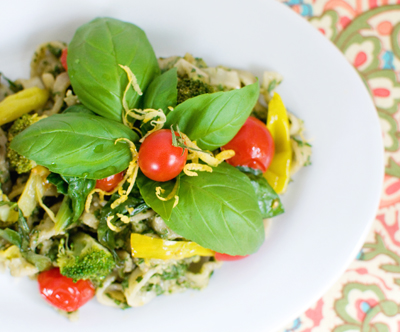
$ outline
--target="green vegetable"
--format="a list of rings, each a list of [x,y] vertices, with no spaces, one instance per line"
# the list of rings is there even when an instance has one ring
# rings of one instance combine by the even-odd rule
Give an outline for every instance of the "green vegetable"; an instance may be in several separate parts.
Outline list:
[[[259,94],[259,87],[258,82],[242,88],[226,92],[220,92],[201,95],[187,100],[175,108],[174,111],[169,113],[164,128],[170,128],[171,125],[178,125],[181,132],[185,133],[191,140],[195,140],[200,148],[207,150],[213,150],[227,143],[234,137],[246,120],[251,112],[253,107],[257,101]]]
[[[261,175],[256,176],[250,173],[246,173],[250,180],[252,184],[256,194],[258,200],[258,204],[263,218],[271,218],[280,214],[284,213],[284,209],[279,197],[273,189],[268,183],[266,179]]]
[[[21,246],[21,242],[22,240],[20,234],[12,229],[7,228],[5,229],[0,229],[0,237],[12,244],[20,248]]]
[[[96,181],[91,179],[87,179],[76,177],[71,177],[65,176],[64,179],[68,184],[68,195],[71,199],[72,203],[72,209],[73,213],[72,218],[72,222],[77,221],[83,212],[88,194],[94,189],[96,185]]]
[[[177,88],[178,95],[177,98],[177,105],[181,104],[188,99],[201,95],[215,92],[213,87],[208,84],[201,81],[200,80],[188,79],[185,78],[178,81]]]
[[[127,75],[119,65],[128,66],[133,72],[142,91],[146,91],[147,86],[160,72],[157,60],[152,47],[143,31],[133,24],[110,18],[98,18],[78,28],[68,48],[68,73],[75,93],[83,104],[96,113],[112,120],[121,121],[123,108],[122,102],[125,89],[128,83]],[[127,94],[127,100],[129,108],[134,108],[138,107],[140,96],[130,88]]]
[[[32,161],[25,157],[19,154],[19,153],[8,147],[7,152],[7,157],[9,161],[10,167],[19,173],[19,174],[28,172],[36,165]],[[8,132],[8,145],[13,141],[14,137],[34,123],[38,121],[37,115],[24,114],[13,123]]]
[[[167,197],[169,193],[173,190],[176,181],[178,181],[178,186],[175,195],[178,195],[179,191],[179,187],[180,177],[177,177],[175,181],[160,182],[154,181],[148,178],[139,170],[138,176],[136,182],[142,196],[147,205],[148,205],[165,220],[170,218],[175,201],[174,197],[167,201],[163,201],[156,197],[156,188],[160,187],[166,191],[161,197]]]
[[[91,179],[87,179],[76,177],[61,176],[60,174],[51,173],[47,178],[48,181],[56,186],[58,192],[63,194],[70,198],[69,204],[71,211],[71,223],[77,221],[83,212],[88,194],[94,189],[96,185],[96,181]]]
[[[99,221],[97,232],[99,242],[113,252],[114,257],[118,257],[114,250],[119,247],[118,242],[118,238],[122,232],[118,233],[115,232],[110,229],[107,224],[107,218],[110,216],[116,216],[118,212],[118,214],[133,216],[141,212],[143,212],[150,208],[146,205],[141,197],[134,197],[130,195],[126,201],[113,209],[111,208],[111,204],[120,197],[118,193],[116,193],[111,196],[111,198],[104,207],[100,210],[96,216]],[[130,214],[129,209],[133,209]]]
[[[80,113],[68,113],[66,114],[57,114],[39,121],[25,130],[13,139],[11,148],[40,165],[47,167],[50,171],[67,176],[74,176],[92,179],[101,179],[123,171],[127,168],[131,159],[131,153],[128,145],[124,141],[114,144],[117,138],[126,138],[132,141],[137,141],[139,136],[125,126],[117,122],[97,116]]]
[[[21,210],[19,210],[18,227],[18,232],[20,240],[19,242],[15,234],[16,233],[12,233],[13,238],[16,242],[12,244],[16,244],[19,248],[22,256],[30,263],[34,265],[39,271],[43,271],[48,269],[52,267],[51,261],[48,257],[38,254],[31,250],[29,245],[30,239],[30,230],[28,225],[23,215]],[[7,231],[9,237],[11,234],[11,232]]]
[[[162,109],[166,115],[169,111],[168,106],[175,107],[177,102],[177,85],[178,81],[177,76],[177,68],[173,68],[159,76],[154,79],[149,86],[144,95],[143,108]]]
[[[245,255],[255,252],[260,246],[264,239],[264,228],[261,213],[257,203],[257,198],[251,183],[247,176],[225,162],[213,169],[213,173],[202,172],[196,177],[181,176],[178,206],[174,208],[170,219],[165,221],[168,227],[185,238],[195,242],[206,248],[231,255]]]
[[[54,227],[56,232],[56,234],[58,234],[62,231],[68,229],[68,227],[72,225],[73,221],[74,221],[72,217],[73,216],[73,212],[71,206],[71,200],[69,196],[64,196],[64,198],[55,218],[55,223]]]
[[[112,270],[115,266],[115,262],[112,254],[89,235],[82,233],[78,233],[70,238],[69,248],[62,240],[60,243],[57,263],[60,268],[60,273],[75,280],[90,279],[94,281],[101,282]]]

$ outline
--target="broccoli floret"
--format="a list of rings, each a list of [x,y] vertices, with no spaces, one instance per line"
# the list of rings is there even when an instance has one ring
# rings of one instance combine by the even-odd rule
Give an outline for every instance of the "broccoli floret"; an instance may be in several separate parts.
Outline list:
[[[187,79],[181,79],[178,81],[177,88],[178,92],[177,101],[177,105],[181,103],[190,98],[191,98],[204,94],[209,93],[213,93],[214,91],[213,87],[208,84],[203,82],[199,80]]]
[[[9,146],[16,135],[17,135],[31,125],[39,120],[37,114],[32,115],[28,114],[24,114],[13,123],[8,132],[7,157],[9,161],[11,169],[15,170],[19,174],[28,172],[37,165],[34,162],[21,155],[15,151],[10,148]]]
[[[109,251],[90,236],[84,233],[78,233],[71,238],[69,248],[65,244],[63,240],[60,243],[57,261],[61,274],[73,279],[75,281],[83,279],[89,279],[100,284],[116,265],[112,255]]]

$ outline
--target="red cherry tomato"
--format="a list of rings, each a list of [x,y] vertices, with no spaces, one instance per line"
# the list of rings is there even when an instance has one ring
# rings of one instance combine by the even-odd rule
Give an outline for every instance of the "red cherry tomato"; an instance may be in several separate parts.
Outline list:
[[[216,251],[215,255],[215,259],[219,261],[234,261],[242,259],[248,257],[249,255],[242,256],[238,255],[236,256],[232,256],[227,254],[217,253]]]
[[[67,72],[68,70],[67,61],[67,57],[68,49],[66,48],[65,47],[62,51],[62,53],[60,59],[62,65]]]
[[[61,275],[58,268],[55,268],[50,270],[40,273],[38,277],[39,289],[42,296],[48,302],[59,309],[68,312],[75,311],[92,299],[95,293],[95,289],[89,280],[80,280],[74,283],[72,279]]]
[[[147,137],[145,139],[139,150],[138,159],[139,166],[144,175],[153,180],[156,181],[162,182],[170,180],[176,177],[182,170],[185,165],[188,152],[187,149],[176,147],[172,145],[172,134],[170,130],[166,129],[162,129],[154,132]]]
[[[233,166],[246,166],[255,169],[259,169],[264,173],[268,168],[274,156],[274,141],[269,131],[264,123],[253,117],[249,117],[234,138],[224,146],[221,148],[224,150],[230,149],[235,151],[235,156],[225,161]]]
[[[110,192],[111,191],[123,180],[124,176],[124,172],[120,172],[120,173],[115,174],[106,178],[102,179],[96,181],[96,188],[100,189],[106,192]]]

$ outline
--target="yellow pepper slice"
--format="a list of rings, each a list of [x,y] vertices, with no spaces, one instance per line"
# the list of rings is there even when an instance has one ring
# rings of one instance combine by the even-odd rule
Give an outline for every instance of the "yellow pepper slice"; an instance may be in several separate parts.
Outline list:
[[[197,255],[204,256],[214,256],[214,251],[202,247],[196,243],[184,241],[169,241],[144,235],[133,233],[131,236],[131,243],[132,255],[133,257],[149,259],[151,258],[167,260],[170,259],[180,259],[190,257]]]
[[[289,122],[286,109],[280,96],[275,92],[268,105],[268,110],[267,127],[273,137],[275,145],[275,153],[272,162],[264,176],[277,194],[285,192],[287,186],[290,179],[290,169],[292,156],[292,152],[290,140],[289,126]]]
[[[30,87],[32,88],[25,89],[7,97],[2,101],[0,103],[0,125],[10,122],[15,120],[24,114],[29,112],[43,107],[46,103],[49,97],[49,91],[41,89],[37,87]]]

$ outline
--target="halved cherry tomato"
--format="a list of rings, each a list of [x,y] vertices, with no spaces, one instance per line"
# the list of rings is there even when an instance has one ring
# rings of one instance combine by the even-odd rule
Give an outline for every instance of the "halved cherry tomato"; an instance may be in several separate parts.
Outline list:
[[[138,161],[139,166],[144,175],[153,180],[156,181],[162,182],[170,180],[176,177],[183,169],[185,165],[188,152],[187,149],[176,147],[172,145],[172,134],[170,130],[166,129],[162,129],[154,132],[147,137],[145,139],[139,150]]]
[[[123,180],[124,176],[124,172],[120,172],[120,173],[115,174],[103,179],[97,180],[96,183],[96,188],[100,189],[106,192],[110,192],[111,191]]]
[[[223,150],[228,150],[230,149],[235,151],[235,156],[225,161],[233,166],[246,166],[255,169],[259,169],[264,173],[268,168],[272,161],[274,154],[274,142],[272,136],[264,123],[254,117],[249,117],[236,135],[232,140],[222,147]]]
[[[62,53],[60,59],[62,65],[67,72],[68,70],[67,61],[67,57],[68,49],[66,48],[65,47],[62,51]]]
[[[57,308],[67,312],[75,311],[92,299],[95,293],[95,289],[89,280],[80,280],[74,283],[72,279],[61,275],[58,268],[55,268],[50,270],[40,273],[38,277],[39,289],[42,296],[45,300]]]
[[[242,256],[236,255],[238,256],[232,256],[227,254],[217,253],[216,251],[215,255],[215,259],[219,261],[233,261],[240,260],[249,256],[249,255]]]

